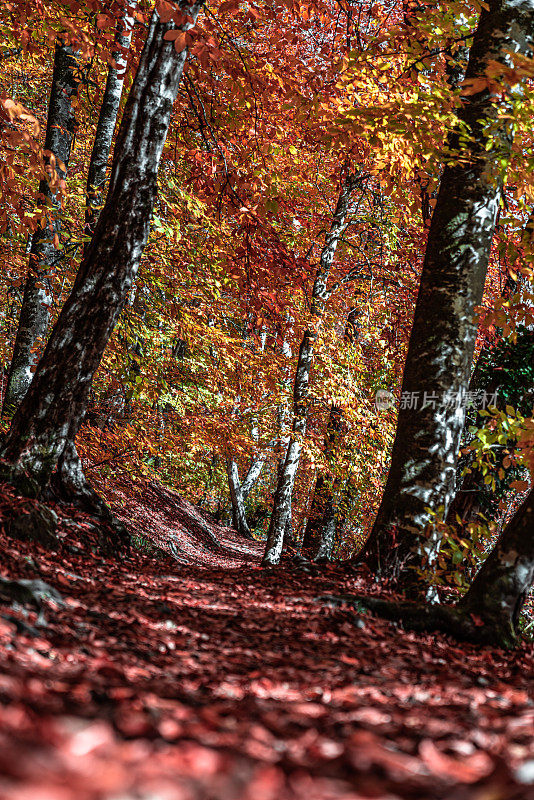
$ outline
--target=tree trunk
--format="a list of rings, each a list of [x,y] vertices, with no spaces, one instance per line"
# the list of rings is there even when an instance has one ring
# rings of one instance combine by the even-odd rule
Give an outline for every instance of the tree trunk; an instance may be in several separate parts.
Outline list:
[[[299,352],[294,383],[293,402],[293,423],[291,436],[276,488],[266,548],[263,560],[264,565],[273,565],[279,562],[282,554],[284,535],[290,516],[291,500],[302,447],[302,439],[306,433],[309,377],[314,353],[314,343],[317,336],[317,329],[307,328],[304,333]],[[323,248],[312,291],[312,314],[320,321],[328,295],[327,284],[334,257],[339,241],[347,226],[350,207],[350,198],[360,177],[352,173],[344,180],[338,199],[332,223]]]
[[[497,341],[486,338],[481,349],[470,380],[469,391],[471,395],[485,393],[486,397],[496,396],[496,406],[501,410],[509,404],[528,417],[534,402],[534,330],[520,330],[515,343],[501,338]],[[492,516],[497,510],[498,501],[507,493],[509,483],[517,477],[517,469],[507,470],[504,480],[497,478],[498,490],[495,494],[484,482],[484,475],[472,464],[473,459],[468,456],[467,460],[460,458],[456,492],[449,508],[446,520],[447,524],[454,526],[459,516],[464,524],[475,521],[481,511],[486,516]],[[529,257],[533,238],[534,212],[532,212],[521,236],[521,250]],[[504,450],[513,450],[516,444],[515,440],[509,440],[494,449],[495,463],[492,473],[497,476],[503,465]],[[483,427],[485,420],[475,409],[470,415],[467,411],[463,437],[466,444],[469,440],[468,428],[469,424],[479,428]],[[516,280],[508,274],[501,298],[506,301],[517,292],[521,292],[521,284],[524,280]],[[470,466],[471,472],[462,477],[461,473],[466,466]]]
[[[469,613],[478,615],[489,630],[495,634],[495,641],[510,647],[517,642],[519,615],[529,590],[534,581],[534,489],[528,496],[504,530],[496,545],[481,567],[467,593],[458,604],[459,608]]]
[[[136,0],[126,0],[126,4],[119,20],[116,41],[118,49],[111,55],[117,66],[109,65],[107,78],[91,155],[86,186],[85,234],[87,238],[83,246],[83,256],[87,255],[89,246],[102,205],[106,171],[123,89],[127,58],[127,52],[130,46],[134,20],[133,13],[137,4]],[[106,509],[104,504],[85,478],[82,465],[73,439],[67,443],[58,463],[57,474],[54,481],[56,489],[62,497],[104,514]]]
[[[73,441],[85,413],[91,383],[113,328],[134,281],[148,235],[157,183],[158,168],[187,54],[185,49],[177,53],[173,42],[164,38],[166,34],[174,38],[174,30],[189,30],[196,21],[201,7],[199,3],[192,6],[181,5],[181,9],[188,17],[181,15],[177,26],[170,22],[164,22],[154,13],[137,71],[125,108],[116,143],[109,188],[104,209],[97,222],[93,239],[80,267],[71,293],[53,330],[33,381],[13,420],[1,452],[4,477],[19,486],[20,490],[38,495],[48,485],[68,442]]]
[[[228,481],[231,495],[234,523],[237,531],[243,536],[247,538],[252,538],[250,530],[247,522],[242,488],[239,479],[238,467],[236,461],[229,457],[226,458]]]
[[[315,487],[301,546],[301,555],[308,559],[313,560],[319,549],[324,517],[328,501],[331,497],[331,488],[328,484],[327,480],[323,474],[319,474],[316,481]]]
[[[531,55],[530,45],[534,37],[534,8],[531,2],[511,0],[494,0],[482,11],[471,49],[465,80],[474,82],[458,113],[459,120],[468,135],[457,131],[450,135],[447,149],[454,157],[445,167],[430,227],[421,282],[403,378],[402,399],[389,474],[381,505],[369,540],[364,550],[364,558],[374,571],[397,579],[402,572],[403,586],[418,582],[416,570],[433,558],[439,546],[439,533],[432,526],[433,514],[446,514],[454,489],[458,449],[463,423],[462,393],[467,389],[476,335],[474,309],[481,301],[503,181],[502,162],[510,154],[513,132],[510,120],[499,118],[499,113],[508,111],[507,103],[484,87],[481,91],[475,81],[486,80],[486,70],[490,61],[510,64],[509,50]],[[417,410],[410,409],[414,396],[423,402]],[[462,154],[462,162],[455,162],[455,154]]]
[[[266,460],[265,455],[261,455],[256,458],[253,458],[249,466],[249,468],[241,485],[241,489],[243,496],[243,500],[246,500],[249,494],[260,475]]]
[[[260,475],[266,460],[265,455],[261,455],[252,459],[247,472],[240,486],[241,493],[243,498],[243,502],[245,502],[249,494]],[[233,502],[231,502],[230,506],[226,507],[222,517],[228,525],[232,524],[236,526],[237,522],[234,509]]]
[[[334,498],[332,492],[327,499],[323,515],[318,546],[314,556],[315,563],[326,563],[332,560],[332,554],[335,541],[336,527],[336,519]]]
[[[73,100],[77,95],[79,79],[77,55],[71,46],[58,39],[55,50],[52,84],[49,102],[45,140],[45,149],[48,153],[45,162],[49,178],[40,181],[39,194],[47,207],[46,224],[38,228],[32,236],[28,271],[2,412],[11,417],[29,388],[38,359],[39,345],[43,342],[47,332],[52,302],[50,282],[56,267],[63,254],[59,248],[61,195],[60,182],[65,181],[76,124]]]
[[[333,481],[320,474],[317,479],[312,502],[303,538],[301,550],[303,556],[310,559],[324,561],[330,559],[334,542],[336,526],[336,507],[334,495],[338,480]],[[329,415],[326,431],[324,450],[328,462],[331,463],[335,455],[335,449],[343,424],[343,410],[332,403]],[[353,343],[358,334],[357,327],[359,309],[355,306],[348,315],[343,337],[344,343]],[[328,559],[325,559],[325,553],[329,553]]]
[[[317,480],[310,512],[302,542],[302,555],[310,559],[324,561],[326,552],[331,554],[334,541],[335,529],[335,506],[334,495],[337,481],[331,477],[327,478],[320,474]],[[342,424],[343,414],[342,410],[333,404],[328,419],[325,447],[326,456],[329,461],[333,458],[335,445]]]
[[[247,472],[240,486],[241,491],[243,498],[243,503],[247,498],[249,493],[261,474],[266,459],[265,450],[258,455],[252,458]],[[222,518],[227,525],[232,525],[237,528],[237,520],[232,500],[231,498],[229,507],[226,508]],[[254,441],[257,444],[259,437],[259,432],[256,418],[253,421],[251,434]],[[273,446],[270,442],[268,446]]]
[[[134,20],[133,14],[138,0],[125,0],[126,4],[122,16],[118,22],[116,41],[118,49],[111,54],[116,66],[109,65],[106,83],[101,106],[88,172],[86,188],[85,233],[84,255],[87,253],[102,204],[107,167],[123,89],[127,60],[127,53],[130,46]]]
[[[505,648],[514,648],[519,642],[519,616],[527,595],[534,581],[534,489],[527,498],[506,527],[496,545],[480,569],[466,595],[454,606],[389,601],[381,598],[358,596],[343,596],[336,599],[346,603],[363,605],[387,619],[398,620],[411,629],[419,631],[440,631],[470,642]]]

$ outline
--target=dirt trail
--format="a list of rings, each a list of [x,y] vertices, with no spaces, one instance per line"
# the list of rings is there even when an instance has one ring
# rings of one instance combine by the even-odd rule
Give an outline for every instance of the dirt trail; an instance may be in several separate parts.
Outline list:
[[[144,537],[182,563],[230,569],[237,568],[245,564],[258,564],[263,554],[264,545],[260,542],[250,541],[239,536],[233,529],[217,525],[209,516],[175,492],[161,485],[153,482],[141,485],[128,485],[115,488],[111,495],[114,510],[117,516],[127,524],[131,533]]]
[[[365,589],[361,579],[333,567],[316,577],[282,569],[267,573],[258,566],[262,548],[212,524],[200,511],[166,490],[152,486],[116,491],[114,501],[127,500],[121,512],[135,530],[171,552],[174,548],[193,563],[182,565],[171,559],[155,560],[136,554],[116,562],[86,549],[94,532],[87,519],[84,539],[64,523],[64,548],[57,554],[0,536],[3,577],[43,579],[62,594],[62,602],[43,601],[42,610],[0,602],[0,800],[396,800],[534,800],[534,653],[531,645],[511,654],[459,644],[446,638],[411,634],[389,623],[318,599],[325,594]]]

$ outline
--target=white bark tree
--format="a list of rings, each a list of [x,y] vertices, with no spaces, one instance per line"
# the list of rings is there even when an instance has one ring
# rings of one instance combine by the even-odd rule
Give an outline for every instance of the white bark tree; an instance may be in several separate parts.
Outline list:
[[[46,158],[46,165],[50,175],[39,183],[39,194],[46,207],[45,221],[31,236],[28,272],[25,285],[3,407],[3,413],[11,417],[30,385],[39,356],[39,347],[47,335],[52,303],[51,280],[64,251],[59,248],[59,238],[61,234],[61,193],[59,183],[66,177],[76,126],[76,121],[73,103],[78,91],[80,66],[77,51],[60,36],[56,41],[52,82],[48,110],[44,149],[50,154]]]
[[[327,233],[315,276],[311,298],[311,313],[314,318],[315,326],[306,328],[301,342],[294,381],[293,396],[293,420],[291,433],[284,461],[280,470],[274,500],[267,542],[263,560],[263,565],[274,565],[280,561],[284,542],[284,535],[290,520],[292,493],[299,464],[302,447],[302,440],[306,431],[308,407],[308,392],[310,373],[314,355],[314,345],[325,304],[329,296],[328,281],[336,250],[340,240],[349,223],[351,195],[361,179],[358,173],[348,175],[343,181],[330,229]]]

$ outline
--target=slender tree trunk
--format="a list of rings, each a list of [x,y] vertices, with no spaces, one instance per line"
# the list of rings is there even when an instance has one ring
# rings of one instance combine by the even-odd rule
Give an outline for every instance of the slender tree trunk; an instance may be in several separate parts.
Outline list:
[[[238,533],[247,538],[252,538],[250,530],[247,522],[242,487],[239,480],[238,466],[234,459],[227,457],[226,459],[228,480],[231,495],[234,523]]]
[[[73,441],[85,413],[91,383],[113,328],[134,281],[148,235],[157,183],[158,168],[187,54],[185,49],[178,53],[172,41],[164,38],[178,30],[189,30],[196,21],[201,7],[200,3],[190,6],[180,5],[183,12],[178,23],[164,22],[154,13],[137,71],[125,108],[116,143],[109,188],[103,213],[99,217],[91,244],[78,272],[72,291],[53,330],[33,381],[13,420],[1,452],[4,461],[2,474],[22,491],[38,494],[48,485],[68,442]]]
[[[52,84],[49,102],[45,140],[45,150],[51,153],[46,158],[48,177],[40,182],[39,195],[47,206],[46,223],[35,231],[31,239],[28,271],[2,412],[11,417],[25,394],[33,378],[33,372],[37,363],[39,346],[44,340],[48,328],[52,299],[50,283],[57,265],[63,255],[59,248],[61,193],[60,182],[65,181],[76,125],[73,101],[77,95],[79,78],[77,55],[71,46],[58,39],[55,50]]]
[[[278,485],[287,453],[291,438],[291,404],[285,396],[290,397],[291,389],[291,370],[290,361],[292,357],[292,350],[289,337],[293,332],[293,327],[294,319],[288,316],[286,320],[288,323],[289,327],[286,331],[282,342],[281,353],[286,359],[287,363],[284,369],[281,387],[284,397],[277,410],[277,423],[279,434],[276,449],[277,462],[276,479],[276,486]],[[291,526],[291,510],[290,508],[286,523],[286,532]],[[274,496],[273,498],[273,508],[274,506]]]
[[[247,472],[240,486],[241,493],[244,503],[260,475],[266,460],[265,455],[261,455],[252,459]],[[232,500],[230,506],[226,508],[222,517],[228,525],[233,524],[235,527],[237,522],[235,515],[235,511]]]
[[[109,65],[107,77],[88,171],[86,192],[85,231],[84,255],[87,253],[103,201],[106,172],[124,84],[128,51],[130,47],[134,20],[133,16],[138,0],[125,0],[124,12],[118,22],[116,41],[118,49],[111,54],[116,66]]]
[[[403,378],[402,398],[419,398],[420,407],[415,410],[401,404],[389,474],[381,505],[363,556],[372,569],[390,577],[403,576],[402,584],[417,583],[417,569],[423,567],[434,557],[439,545],[439,533],[432,526],[432,513],[446,514],[454,489],[458,449],[464,419],[463,394],[467,388],[476,335],[473,310],[481,301],[503,182],[502,161],[510,155],[513,129],[510,120],[498,116],[509,106],[486,88],[480,90],[475,82],[472,94],[464,97],[458,116],[466,133],[455,132],[449,136],[448,151],[454,156],[445,167],[430,227],[421,282]],[[491,61],[508,64],[510,50],[531,56],[530,46],[534,37],[534,3],[511,0],[494,0],[482,12],[473,41],[466,76],[467,81],[486,80],[486,69]]]
[[[301,555],[311,560],[315,557],[320,545],[320,539],[323,527],[323,521],[328,500],[331,495],[331,491],[326,478],[324,474],[318,474],[312,500],[301,545]]]
[[[116,41],[118,49],[111,55],[117,67],[109,66],[89,167],[86,187],[85,234],[87,238],[83,247],[83,257],[87,255],[91,239],[95,229],[103,199],[106,171],[123,90],[128,50],[130,46],[134,20],[133,14],[138,0],[126,0],[122,15],[118,22]],[[74,439],[68,441],[58,463],[57,474],[54,479],[55,487],[61,496],[72,501],[82,502],[101,513],[105,513],[105,506],[99,497],[86,480]]]
[[[302,553],[305,557],[315,560],[325,560],[325,552],[332,551],[333,541],[332,526],[335,535],[335,504],[334,497],[336,481],[330,476],[319,475],[317,480],[309,516],[302,541]],[[332,405],[328,420],[325,447],[326,457],[329,462],[333,458],[335,445],[342,424],[343,412],[339,407]]]
[[[261,455],[252,459],[249,468],[241,485],[241,489],[244,501],[245,501],[260,475],[266,460],[265,454]]]
[[[317,563],[326,563],[332,560],[332,554],[335,542],[336,526],[336,522],[335,505],[333,495],[328,498],[323,515],[320,539],[318,548],[313,560]]]
[[[302,542],[301,553],[307,558],[319,561],[330,560],[336,531],[336,505],[334,497],[337,481],[320,474],[317,479],[311,506]],[[335,449],[343,424],[343,410],[332,403],[329,414],[326,431],[324,451],[328,463],[331,463],[335,455]],[[360,310],[356,307],[351,310],[348,316],[343,337],[343,342],[351,344],[357,336],[357,323]]]
[[[329,480],[323,475],[318,475],[312,503],[301,546],[301,555],[310,560],[323,563],[331,560],[336,530],[336,510],[333,487]]]
[[[263,561],[265,565],[277,564],[281,558],[286,528],[290,517],[292,494],[299,463],[302,446],[302,440],[306,432],[309,378],[314,354],[314,343],[317,336],[317,329],[307,328],[304,333],[299,352],[294,383],[293,402],[293,419],[292,432],[275,493],[268,537]],[[351,174],[344,180],[334,214],[333,220],[322,251],[312,291],[312,314],[320,320],[328,296],[327,284],[336,249],[340,239],[347,226],[350,207],[350,199],[359,179],[357,175]]]
[[[260,454],[252,458],[247,472],[240,486],[240,488],[244,502],[260,475],[266,460],[265,452],[261,452]],[[230,506],[226,508],[223,518],[227,525],[232,525],[237,528],[237,519],[231,496]],[[259,438],[259,431],[256,417],[253,419],[252,423],[251,436],[253,440],[257,445]],[[273,446],[271,442],[269,446]]]

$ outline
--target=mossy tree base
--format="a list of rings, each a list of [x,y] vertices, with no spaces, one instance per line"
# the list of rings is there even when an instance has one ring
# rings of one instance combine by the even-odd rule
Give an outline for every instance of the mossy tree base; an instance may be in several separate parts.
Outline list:
[[[72,471],[67,481],[65,472],[56,472],[50,484],[44,488],[34,479],[21,470],[5,461],[0,461],[0,482],[12,487],[21,499],[8,508],[4,515],[4,525],[7,535],[20,541],[31,541],[53,551],[60,548],[62,541],[57,535],[57,530],[60,519],[54,510],[49,507],[50,502],[77,508],[91,516],[99,533],[99,547],[106,556],[119,556],[130,551],[130,538],[126,526],[117,519],[102,499],[86,480],[80,467],[78,473]]]
[[[56,513],[45,505],[34,500],[26,500],[11,509],[5,520],[5,527],[7,535],[20,541],[33,542],[39,544],[49,550],[58,550],[61,544],[57,535],[58,517]]]

